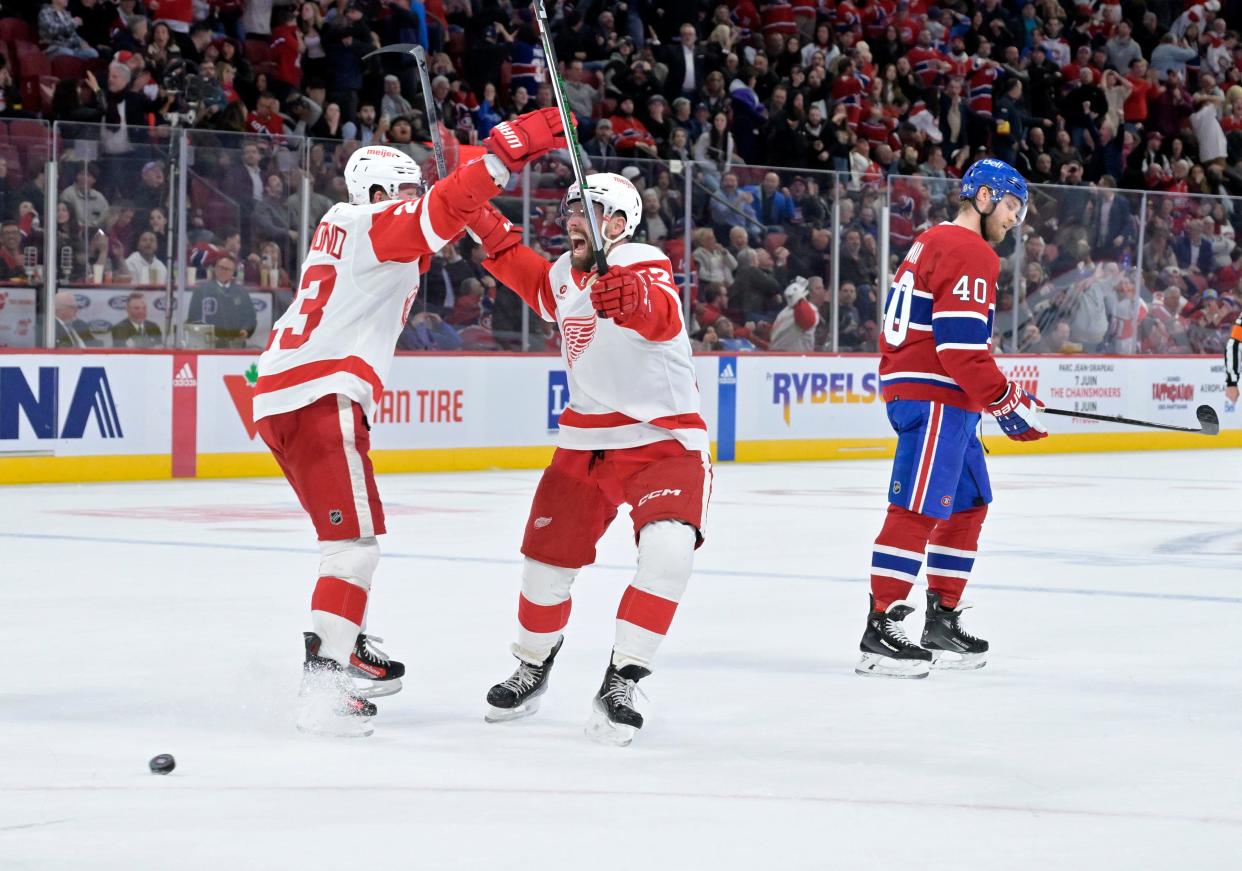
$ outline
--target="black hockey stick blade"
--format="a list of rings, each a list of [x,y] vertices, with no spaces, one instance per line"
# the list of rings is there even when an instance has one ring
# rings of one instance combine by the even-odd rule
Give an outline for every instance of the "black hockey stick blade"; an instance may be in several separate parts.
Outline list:
[[[414,50],[419,47],[417,44],[401,43],[382,46],[363,56],[362,60],[367,60],[373,57],[383,54],[413,54]]]
[[[1048,414],[1149,428],[1216,436],[1219,432],[1219,420],[1216,412],[1211,406],[1202,405],[1197,408],[1196,415],[1200,423],[1199,427],[1184,427],[1134,419],[1118,416],[1103,415],[1085,412],[1045,407],[1042,411]]]

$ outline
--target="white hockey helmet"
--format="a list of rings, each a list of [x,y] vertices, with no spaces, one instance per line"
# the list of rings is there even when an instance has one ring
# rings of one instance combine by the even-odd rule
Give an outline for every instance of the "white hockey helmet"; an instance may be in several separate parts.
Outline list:
[[[792,306],[809,296],[809,282],[807,278],[798,275],[786,288],[783,293],[787,305]]]
[[[399,187],[406,184],[416,184],[421,191],[423,181],[421,169],[411,157],[397,149],[380,145],[372,145],[356,149],[348,160],[344,174],[350,204],[367,204],[371,202],[371,188],[377,185],[384,189],[390,198],[396,198]]]
[[[626,217],[625,230],[615,239],[605,239],[609,244],[632,236],[637,229],[641,219],[642,207],[640,194],[631,181],[623,176],[615,173],[594,173],[586,176],[589,200],[603,206],[603,217],[606,221],[619,211]],[[582,199],[580,185],[575,181],[568,190],[562,204],[562,215],[567,214],[568,206]]]

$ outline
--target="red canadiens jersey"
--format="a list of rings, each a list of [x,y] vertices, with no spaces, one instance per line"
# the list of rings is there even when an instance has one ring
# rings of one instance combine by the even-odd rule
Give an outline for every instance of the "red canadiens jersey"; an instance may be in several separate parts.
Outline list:
[[[596,275],[572,269],[568,251],[553,263],[520,244],[484,261],[484,266],[500,281],[516,291],[542,318],[559,324],[570,395],[568,406],[560,416],[558,446],[576,450],[622,449],[672,439],[695,451],[709,450],[708,430],[700,414],[700,401],[687,331],[683,322],[680,298],[667,256],[655,246],[631,242],[618,245],[608,255],[609,266],[626,266],[636,271],[644,288],[639,312],[623,326],[596,314],[589,294]]]
[[[258,377],[254,398],[254,420],[301,408],[330,393],[343,394],[359,404],[369,417],[381,395],[400,334],[419,287],[421,265],[463,228],[472,195],[484,199],[498,190],[482,160],[461,167],[417,201],[393,200],[364,205],[336,204],[325,214],[313,237],[294,302],[275,324],[266,349],[258,361]]]
[[[884,399],[928,399],[976,412],[1002,395],[1007,381],[992,358],[992,326],[995,313],[995,290],[1000,268],[999,258],[990,245],[975,231],[945,222],[920,234],[896,273],[887,298],[880,341],[880,378]]]

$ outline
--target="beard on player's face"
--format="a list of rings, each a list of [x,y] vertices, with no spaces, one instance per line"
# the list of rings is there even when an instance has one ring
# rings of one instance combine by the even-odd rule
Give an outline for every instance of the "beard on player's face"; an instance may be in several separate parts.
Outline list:
[[[595,250],[585,221],[575,221],[573,227],[568,230],[571,258],[571,266],[580,271],[589,271],[594,263]]]

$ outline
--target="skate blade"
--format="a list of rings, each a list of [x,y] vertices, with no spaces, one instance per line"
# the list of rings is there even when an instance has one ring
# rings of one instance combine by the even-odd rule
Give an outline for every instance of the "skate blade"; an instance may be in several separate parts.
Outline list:
[[[393,679],[385,681],[364,681],[358,682],[356,678],[354,694],[359,697],[369,699],[393,695],[402,690],[403,686],[400,679]]]
[[[594,710],[584,730],[585,735],[593,741],[610,746],[625,747],[631,744],[637,730],[632,726],[615,723],[609,719],[602,711]]]
[[[900,660],[871,653],[864,653],[855,669],[856,674],[869,677],[886,677],[902,679],[922,679],[929,676],[929,662],[921,660]]]
[[[489,705],[484,717],[485,721],[489,723],[505,722],[524,718],[532,715],[540,709],[540,697],[536,696],[513,708],[500,708]]]
[[[987,665],[987,653],[961,654],[949,651],[933,651],[933,659],[930,667],[937,670],[977,670]]]

